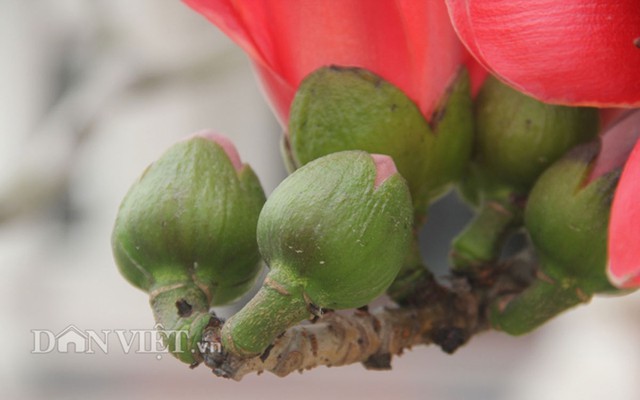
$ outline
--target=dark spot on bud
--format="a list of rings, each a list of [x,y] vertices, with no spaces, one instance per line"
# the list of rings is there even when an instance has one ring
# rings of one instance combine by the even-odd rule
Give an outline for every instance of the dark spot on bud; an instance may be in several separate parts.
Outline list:
[[[188,317],[192,314],[193,308],[185,299],[181,299],[175,302],[175,304],[178,311],[178,315],[183,318]]]
[[[640,49],[640,37],[638,37],[633,40],[633,42],[634,46]]]

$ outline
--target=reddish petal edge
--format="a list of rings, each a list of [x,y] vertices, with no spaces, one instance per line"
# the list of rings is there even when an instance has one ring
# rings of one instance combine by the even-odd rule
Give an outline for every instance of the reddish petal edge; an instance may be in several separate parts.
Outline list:
[[[270,105],[282,126],[287,126],[283,123],[288,119],[288,111],[294,90],[269,64],[252,37],[251,33],[243,24],[243,20],[236,12],[228,1],[220,0],[210,0],[205,2],[201,0],[181,0],[184,4],[203,16],[230,38],[247,54],[252,63],[261,83],[261,87],[264,92],[265,98],[273,98]]]
[[[640,203],[638,199],[640,192],[640,139],[636,144],[623,170],[615,195],[612,207],[609,228],[609,263],[607,267],[607,274],[611,283],[615,286],[621,288],[635,288],[640,287]]]
[[[640,136],[640,110],[625,110],[616,117],[613,121],[609,121],[601,138],[602,147],[597,159],[587,181],[590,182],[611,171],[624,165]]]
[[[340,0],[340,6],[328,8],[320,2],[310,1],[289,2],[283,1],[246,3],[229,0],[181,0],[187,5],[208,19],[245,51],[253,62],[263,88],[282,126],[286,127],[289,108],[297,85],[306,75],[319,67],[332,64],[365,68],[372,71],[399,87],[419,106],[425,118],[430,119],[435,108],[456,74],[460,64],[466,64],[469,69],[474,93],[478,89],[485,73],[464,49],[450,23],[444,1],[430,2],[399,1],[369,2],[361,0]]]

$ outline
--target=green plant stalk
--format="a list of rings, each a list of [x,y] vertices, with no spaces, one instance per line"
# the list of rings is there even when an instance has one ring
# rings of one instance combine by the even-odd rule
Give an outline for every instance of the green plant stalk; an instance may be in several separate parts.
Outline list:
[[[296,279],[293,275],[287,272],[287,268],[282,266],[276,266],[268,274],[261,289],[252,300],[226,322],[221,330],[222,345],[226,352],[232,353],[241,357],[250,357],[260,355],[286,329],[311,316],[304,297],[303,284]]]
[[[453,271],[464,273],[473,273],[479,268],[498,258],[505,239],[509,233],[522,224],[523,220],[521,208],[508,195],[483,201],[478,214],[452,242],[451,263]]]
[[[554,281],[546,277],[538,277],[528,289],[510,300],[499,299],[491,305],[489,318],[491,326],[496,329],[501,330],[511,335],[520,335],[530,332],[565,310],[589,301],[591,296],[578,288],[573,281],[569,280]]]
[[[156,290],[150,292],[150,303],[158,329],[162,335],[164,343],[172,354],[181,361],[190,364],[196,364],[203,361],[198,346],[202,339],[202,334],[212,317],[209,313],[209,304],[210,300],[206,293],[199,287],[190,283],[180,283],[173,285],[164,285]]]

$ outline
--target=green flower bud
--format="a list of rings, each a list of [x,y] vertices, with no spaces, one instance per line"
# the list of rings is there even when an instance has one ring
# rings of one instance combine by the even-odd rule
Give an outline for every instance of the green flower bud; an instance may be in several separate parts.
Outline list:
[[[577,144],[589,141],[597,135],[599,127],[598,109],[581,107],[571,107],[545,104],[513,89],[490,76],[485,82],[476,100],[476,142],[477,150],[476,159],[479,166],[487,169],[490,174],[500,181],[512,187],[517,191],[526,193],[543,171],[566,152]]]
[[[542,176],[530,194],[525,213],[525,224],[541,260],[544,272],[553,279],[574,278],[583,291],[591,294],[613,289],[606,275],[605,268],[607,257],[607,231],[611,204],[620,173],[617,169],[591,182],[587,181],[592,162],[598,154],[599,148],[597,142],[577,148],[557,163]]]
[[[149,293],[156,320],[168,331],[187,329],[192,334],[181,339],[181,345],[175,349],[175,333],[166,341],[177,357],[186,362],[198,361],[190,350],[195,350],[202,329],[208,322],[209,306],[228,303],[244,294],[252,285],[260,270],[255,231],[260,210],[265,201],[265,196],[257,178],[249,166],[241,163],[233,144],[221,136],[204,133],[177,143],[148,168],[128,192],[120,207],[112,236],[112,245],[115,259],[121,273],[133,285]]]
[[[363,306],[385,291],[395,277],[407,253],[411,237],[412,215],[411,199],[405,180],[396,170],[392,160],[388,156],[370,155],[361,151],[345,151],[322,157],[300,168],[281,183],[265,204],[258,223],[258,241],[261,254],[271,269],[261,290],[242,310],[227,321],[222,328],[222,342],[225,350],[240,356],[253,356],[261,353],[282,331],[310,316],[310,311],[324,308],[339,309]]]
[[[416,105],[400,89],[367,70],[356,68],[326,67],[317,70],[306,77],[298,89],[290,111],[289,134],[291,157],[298,166],[325,155],[344,150],[362,150],[372,153],[386,154],[392,157],[399,171],[407,180],[412,196],[417,216],[422,217],[430,201],[442,194],[449,184],[461,174],[471,153],[472,137],[472,118],[468,76],[464,71],[452,85],[448,94],[443,98],[434,115],[430,126]]]
[[[477,218],[453,241],[451,261],[456,270],[469,272],[496,259],[508,234],[522,225],[522,212],[519,199],[524,198],[538,177],[547,167],[575,145],[589,141],[598,134],[598,114],[596,109],[590,108],[561,106],[545,104],[515,90],[490,76],[485,82],[476,100],[476,153],[465,180],[461,184],[461,192],[466,199],[479,208]]]
[[[506,304],[496,304],[492,310],[491,319],[493,326],[515,335],[527,333],[559,313],[582,302],[586,302],[596,293],[609,292],[614,290],[608,280],[605,270],[607,259],[607,232],[611,203],[620,171],[615,170],[592,181],[587,181],[591,165],[599,150],[598,142],[577,147],[549,168],[539,179],[531,191],[525,211],[525,224],[539,257],[540,271],[532,286]]]

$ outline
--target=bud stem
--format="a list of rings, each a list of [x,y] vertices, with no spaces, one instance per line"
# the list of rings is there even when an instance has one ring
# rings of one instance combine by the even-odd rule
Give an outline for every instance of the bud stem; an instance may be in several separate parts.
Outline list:
[[[199,353],[197,345],[201,340],[203,330],[207,325],[211,317],[209,313],[209,298],[202,289],[192,284],[176,284],[157,288],[150,292],[150,303],[153,310],[156,322],[165,333],[165,344],[173,355],[181,361],[192,364],[201,362],[202,358]]]
[[[221,334],[223,347],[225,351],[244,358],[260,355],[286,329],[310,316],[303,294],[302,285],[289,277],[289,275],[276,265],[272,267],[262,287],[250,302],[224,324]]]
[[[508,195],[501,198],[495,198],[484,201],[478,214],[474,219],[454,240],[452,244],[451,262],[453,270],[458,272],[473,273],[479,268],[498,258],[504,240],[510,231],[522,222],[522,210],[509,198],[512,197]]]
[[[504,305],[504,298],[496,300],[490,310],[490,322],[493,327],[506,332],[511,335],[519,335],[528,333],[562,312],[581,303],[588,302],[591,296],[583,292],[571,282],[565,281],[554,281],[549,278],[542,276],[537,278],[530,287]]]

